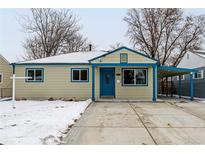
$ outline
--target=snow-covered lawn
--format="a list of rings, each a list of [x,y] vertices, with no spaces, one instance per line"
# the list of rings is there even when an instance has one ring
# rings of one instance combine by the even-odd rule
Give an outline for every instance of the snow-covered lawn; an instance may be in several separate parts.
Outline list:
[[[76,102],[54,101],[16,101],[16,109],[12,109],[12,101],[0,102],[0,143],[3,144],[58,144],[63,136],[65,135],[68,130],[68,127],[74,123],[76,119],[80,118],[81,114],[85,111],[86,107],[91,103],[91,100]]]

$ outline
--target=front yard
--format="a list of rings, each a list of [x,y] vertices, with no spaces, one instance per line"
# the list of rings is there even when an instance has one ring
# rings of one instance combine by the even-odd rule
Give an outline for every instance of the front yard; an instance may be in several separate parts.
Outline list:
[[[84,112],[85,110],[91,102],[91,100],[76,102],[54,101],[16,101],[16,109],[12,109],[12,102],[10,101],[0,102],[0,144],[72,144],[151,144],[205,144],[205,103],[199,102],[182,101],[174,99],[170,100],[167,99],[164,103],[147,103],[143,102],[133,103],[128,102],[120,103],[113,102],[94,103]],[[81,119],[80,117],[82,113],[84,113]],[[75,122],[75,126],[71,127]]]
[[[91,99],[86,101],[75,102],[55,101],[16,101],[16,109],[12,109],[12,101],[0,102],[0,144],[59,144],[62,138],[68,131],[70,126],[75,123],[77,119],[79,119],[81,115],[87,107],[91,102]]]

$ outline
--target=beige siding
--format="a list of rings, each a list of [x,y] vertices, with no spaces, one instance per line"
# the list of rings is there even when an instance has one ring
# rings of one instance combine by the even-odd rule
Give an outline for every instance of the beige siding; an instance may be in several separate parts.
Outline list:
[[[25,68],[44,68],[44,83],[33,83],[25,82],[25,80],[16,80],[16,98],[39,99],[48,99],[50,96],[56,99],[65,98],[75,98],[79,100],[91,98],[92,94],[92,68],[89,66],[38,66],[33,67],[33,66],[28,67],[24,66],[16,66],[16,76],[25,76]],[[115,87],[116,99],[122,99],[143,100],[147,100],[152,101],[153,91],[152,68],[148,66],[148,86],[122,86],[122,76],[116,76],[115,81]],[[71,82],[70,74],[71,68],[89,68],[89,82],[81,82],[79,83]],[[100,69],[98,66],[95,70],[95,95],[96,99],[100,99]],[[122,67],[115,67],[115,74],[121,74]],[[128,68],[141,68],[139,67],[125,67]],[[118,79],[121,83],[116,83]]]
[[[83,99],[87,99],[92,97],[92,70],[91,65],[82,65],[84,66],[76,65],[46,65],[42,66],[16,66],[16,76],[25,76],[25,68],[44,68],[44,83],[29,83],[24,80],[17,80],[16,87],[16,94],[17,98],[38,99],[48,99],[50,96],[56,99],[63,98],[70,98]],[[152,67],[142,67],[144,68],[148,68],[148,86],[122,86],[122,75],[115,77],[115,89],[116,99],[122,99],[143,100],[147,100],[151,101],[153,94],[153,76]],[[128,63],[156,63],[156,61],[145,57],[128,50],[122,49],[122,50],[111,54],[99,59],[93,61],[92,63],[115,63],[120,64],[120,53],[128,53]],[[71,68],[89,68],[89,82],[81,82],[77,83],[75,82],[71,82]],[[100,67],[96,67],[95,72],[95,95],[96,99],[100,99]],[[115,67],[115,74],[121,74],[122,67]],[[134,68],[142,68],[140,67],[131,67]],[[119,79],[120,83],[117,82]]]
[[[148,86],[122,86],[122,75],[121,72],[123,67],[115,67],[115,74],[121,74],[120,76],[115,76],[115,89],[116,99],[124,99],[143,100],[147,100],[151,101],[153,96],[153,72],[152,67],[142,67],[144,68],[148,68]],[[155,63],[157,62],[153,60],[139,54],[137,54],[134,52],[124,49],[118,51],[105,56],[106,57],[102,57],[91,62],[94,63],[114,63],[119,64],[120,62],[120,54],[123,53],[127,53],[128,55],[128,63],[148,63],[150,64]],[[97,67],[95,70],[95,95],[96,99],[99,99],[100,97],[100,67]],[[141,68],[139,67],[125,67],[128,68]],[[119,82],[121,83],[117,83],[117,80],[121,81]]]
[[[146,86],[122,86],[122,68],[125,68],[123,67],[115,67],[115,74],[120,74],[120,76],[115,76],[115,89],[116,99],[121,99],[140,100],[151,101],[153,96],[153,71],[152,67],[142,67],[144,68],[148,68],[148,85]],[[100,69],[98,66],[95,71],[96,72],[95,83],[95,93],[96,99],[99,99],[100,97],[100,82],[99,84],[100,78]],[[143,68],[141,67],[125,67],[128,68]],[[118,79],[120,82],[119,84],[117,81]]]
[[[152,67],[148,67],[148,85],[146,86],[122,86],[122,74],[121,76],[117,76],[117,79],[115,79],[120,81],[120,83],[116,83],[116,98],[121,99],[125,99],[140,100],[147,100],[151,101],[152,100],[153,92],[153,81],[152,74],[153,76]],[[116,68],[116,73],[120,73],[121,75],[121,68],[117,67],[119,68]],[[139,68],[138,66],[137,68]]]
[[[42,83],[34,82],[36,83],[25,82],[25,80],[17,80],[16,83],[16,96],[17,98],[38,99],[47,99],[51,97],[56,98],[54,99],[67,98],[75,98],[80,100],[83,99],[87,99],[91,97],[91,93],[92,87],[91,89],[92,81],[91,83],[92,77],[91,67],[83,65],[84,66],[68,65],[70,66],[54,65],[50,65],[46,66],[16,66],[16,76],[25,76],[25,69],[28,68],[44,68],[44,82]],[[71,82],[71,68],[89,68],[89,82]]]
[[[139,54],[137,54],[134,52],[124,49],[121,50],[113,53],[112,53],[104,57],[102,57],[91,62],[94,63],[120,63],[120,53],[127,53],[128,55],[128,63],[155,63],[155,61]]]
[[[0,93],[0,97],[7,97],[11,96],[11,94],[12,82],[10,78],[12,75],[12,68],[6,60],[0,55],[0,74],[3,74],[3,81],[4,82],[0,83],[0,90],[1,88]],[[3,93],[3,96],[1,96],[2,95]]]

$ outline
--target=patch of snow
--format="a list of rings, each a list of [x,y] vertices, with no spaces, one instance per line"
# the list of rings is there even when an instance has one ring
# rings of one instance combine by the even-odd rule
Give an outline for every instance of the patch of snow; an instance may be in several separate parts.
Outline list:
[[[11,100],[11,98],[0,98],[0,101],[6,101]]]
[[[194,97],[194,101],[189,101],[195,103],[196,102],[205,103],[205,98]],[[190,96],[183,96],[182,94],[181,98],[178,97],[180,96],[176,95],[174,95],[172,96],[178,99],[181,99],[183,98],[184,99],[190,100]],[[170,98],[170,96],[167,97],[166,94],[157,94],[160,96],[164,96],[168,98]]]
[[[3,144],[59,144],[63,136],[66,135],[69,126],[75,123],[76,119],[79,119],[81,115],[90,103],[91,103],[91,100],[74,102],[56,101],[16,101],[16,109],[12,109],[12,101],[0,102],[0,143]]]
[[[50,63],[87,63],[85,64],[89,63],[89,60],[107,53],[108,52],[102,51],[89,51],[85,52],[76,52],[60,55],[44,58],[39,59],[35,60],[20,62],[16,63],[18,64],[31,63],[47,63],[45,64]]]
[[[197,68],[204,67],[205,65],[205,61],[204,57],[203,57],[198,54],[194,52],[187,52],[184,56],[180,62],[177,67],[186,68]],[[187,58],[188,57],[190,58]]]

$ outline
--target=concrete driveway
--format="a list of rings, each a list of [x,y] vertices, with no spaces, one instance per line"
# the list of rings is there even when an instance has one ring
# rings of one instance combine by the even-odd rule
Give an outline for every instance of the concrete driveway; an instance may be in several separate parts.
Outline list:
[[[67,136],[64,140],[66,144],[138,144],[142,145],[153,144],[205,144],[205,104],[199,103],[177,103],[173,105],[168,103],[106,103],[92,103],[80,119],[72,128],[69,132]]]

